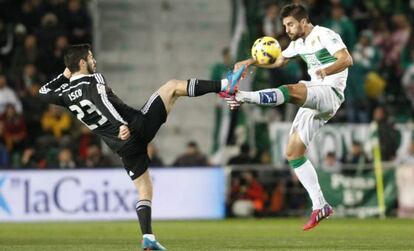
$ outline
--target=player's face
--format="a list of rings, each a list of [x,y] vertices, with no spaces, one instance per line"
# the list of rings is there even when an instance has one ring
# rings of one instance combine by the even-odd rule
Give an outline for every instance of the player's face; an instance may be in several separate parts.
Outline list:
[[[285,30],[287,34],[292,41],[296,40],[304,35],[303,26],[302,21],[300,22],[293,17],[292,16],[288,16],[283,19],[283,24],[285,28]]]
[[[96,61],[91,51],[90,50],[87,58],[87,70],[89,74],[92,74],[96,72]]]

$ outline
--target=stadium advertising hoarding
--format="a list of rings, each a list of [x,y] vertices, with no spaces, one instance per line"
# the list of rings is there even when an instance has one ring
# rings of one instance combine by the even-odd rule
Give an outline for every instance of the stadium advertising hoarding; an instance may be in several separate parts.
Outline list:
[[[321,163],[329,151],[334,151],[337,157],[340,158],[345,155],[351,149],[352,141],[356,140],[363,143],[364,150],[369,156],[372,153],[370,133],[370,124],[339,124],[329,125],[329,124],[321,128],[308,148],[307,156],[315,163]],[[284,154],[291,127],[291,123],[285,123],[275,122],[270,124],[268,128],[271,141],[272,151],[272,161],[275,165],[282,166],[285,162]],[[398,152],[407,151],[411,139],[414,135],[414,129],[412,125],[408,124],[397,124],[396,129],[401,133],[401,141]]]
[[[335,209],[335,216],[352,216],[362,218],[376,216],[380,213],[377,200],[376,187],[376,179],[373,171],[367,171],[363,174],[353,175],[346,175],[339,173],[329,173],[319,169],[318,174],[319,180],[326,199]],[[397,193],[395,177],[395,169],[385,170],[383,176],[385,205],[388,210],[395,208],[395,204],[397,200]]]
[[[135,205],[138,199],[137,194],[132,182],[122,169],[92,169],[87,170],[56,170],[0,171],[0,221],[33,221],[56,220],[125,220],[136,219]],[[224,217],[225,191],[225,183],[224,170],[220,168],[197,168],[175,169],[155,169],[151,170],[154,186],[153,219],[215,219]]]

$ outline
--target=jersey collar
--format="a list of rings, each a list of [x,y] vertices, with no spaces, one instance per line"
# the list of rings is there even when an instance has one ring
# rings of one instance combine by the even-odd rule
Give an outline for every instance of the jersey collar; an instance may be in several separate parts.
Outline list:
[[[316,32],[317,29],[319,29],[319,26],[317,25],[315,25],[312,30],[304,40],[304,42],[309,39],[313,37]]]
[[[89,75],[83,74],[79,74],[81,75],[77,75],[70,78],[70,82],[77,80],[86,76],[92,76],[90,73]]]

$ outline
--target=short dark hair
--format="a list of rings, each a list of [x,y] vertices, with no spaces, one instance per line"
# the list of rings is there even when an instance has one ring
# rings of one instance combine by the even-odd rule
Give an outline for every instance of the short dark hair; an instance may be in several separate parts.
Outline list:
[[[361,142],[357,140],[353,139],[355,140],[352,140],[352,145],[357,146],[362,146]]]
[[[240,151],[241,153],[246,154],[250,153],[250,146],[247,144],[243,144],[242,146],[241,144]]]
[[[189,147],[198,148],[198,144],[194,141],[190,141],[189,143],[188,141],[187,147]]]
[[[290,16],[294,17],[297,21],[300,21],[305,18],[309,23],[309,17],[307,9],[303,5],[299,4],[288,4],[283,7],[281,11],[281,18],[282,20],[287,17]]]
[[[75,45],[72,45],[67,48],[64,53],[64,63],[67,68],[73,73],[79,71],[80,69],[79,65],[79,61],[82,59],[86,61],[89,54],[90,49],[91,51],[91,46],[88,44],[79,44]]]
[[[327,157],[337,158],[336,157],[336,153],[332,151],[329,151],[326,156]]]
[[[229,47],[226,47],[222,49],[222,56],[224,56],[230,53],[230,51]]]

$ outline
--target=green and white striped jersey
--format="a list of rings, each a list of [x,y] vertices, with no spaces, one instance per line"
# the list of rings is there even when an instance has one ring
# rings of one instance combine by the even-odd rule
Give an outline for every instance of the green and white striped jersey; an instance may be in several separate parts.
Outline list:
[[[311,77],[312,81],[318,80],[316,74],[315,75],[316,70],[327,67],[335,62],[337,60],[333,55],[338,51],[346,47],[339,35],[330,29],[316,25],[305,39],[301,38],[291,42],[287,48],[282,53],[282,57],[289,58],[300,56],[307,64],[308,72]],[[347,76],[347,69],[339,73],[327,77],[328,79],[334,77]],[[334,86],[342,90],[346,87],[341,83],[341,86]],[[336,81],[326,81],[331,83]]]

